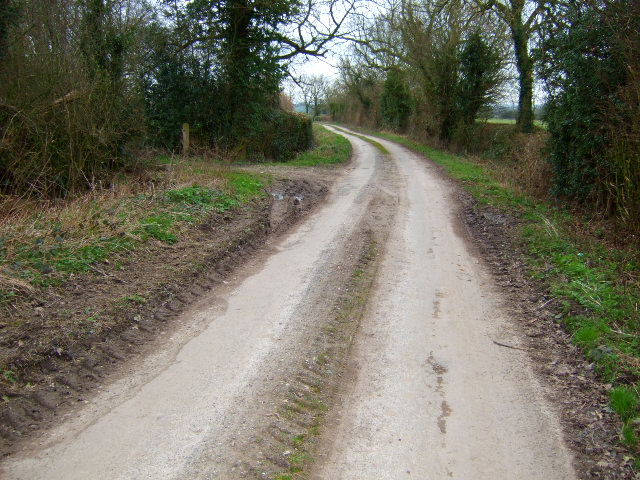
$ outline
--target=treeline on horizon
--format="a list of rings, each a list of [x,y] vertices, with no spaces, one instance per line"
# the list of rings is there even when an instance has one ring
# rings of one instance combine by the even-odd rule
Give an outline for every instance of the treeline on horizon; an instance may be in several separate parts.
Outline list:
[[[327,93],[327,106],[333,117],[344,122],[405,133],[419,140],[464,150],[474,150],[474,144],[485,143],[493,131],[476,120],[492,116],[508,88],[518,92],[515,134],[525,146],[527,135],[545,138],[544,149],[533,154],[543,157],[554,169],[548,190],[556,199],[584,206],[604,216],[615,216],[634,229],[640,229],[640,2],[629,0],[557,0],[553,1],[495,0],[448,1],[442,0],[389,0],[374,18],[362,18],[350,56],[341,63],[339,80]],[[546,133],[535,127],[534,87],[537,83],[545,92],[544,116]]]

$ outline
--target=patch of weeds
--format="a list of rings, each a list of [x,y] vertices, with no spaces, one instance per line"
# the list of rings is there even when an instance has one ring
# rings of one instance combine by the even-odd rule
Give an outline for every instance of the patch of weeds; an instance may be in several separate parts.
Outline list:
[[[179,189],[170,190],[166,192],[167,199],[172,202],[190,205],[211,205],[218,194],[215,190],[197,185],[190,186]]]
[[[240,205],[240,200],[226,193],[215,190],[210,188],[197,185],[192,185],[194,186],[171,190],[166,193],[167,201],[177,204],[173,209],[174,219],[189,223],[193,223],[201,219],[201,215],[207,212],[214,210],[221,212],[227,211]]]
[[[232,197],[237,201],[244,202],[251,200],[253,198],[265,195],[264,188],[264,182],[262,178],[256,175],[244,172],[231,172],[226,175],[227,179],[228,179]]]
[[[135,294],[131,294],[133,295],[129,295],[122,298],[122,302],[125,303],[141,305],[145,304],[148,301],[143,296]]]
[[[16,372],[10,369],[4,369],[0,371],[2,372],[2,378],[6,381],[12,384],[14,384],[18,382],[18,378]]]
[[[356,269],[353,273],[353,277],[357,279],[357,278],[361,278],[365,273],[364,270],[360,269]]]
[[[100,315],[96,314],[94,315],[92,315],[84,320],[84,322],[89,324],[93,324],[97,323],[100,319]]]
[[[323,353],[321,354],[319,354],[317,358],[317,363],[320,365],[325,365],[329,363],[329,359],[327,355]]]
[[[296,451],[289,456],[289,461],[292,465],[290,469],[291,473],[299,473],[303,471],[303,467],[306,463],[310,463],[312,460],[311,456],[305,451]]]
[[[294,446],[294,447],[298,448],[302,446],[304,443],[305,439],[305,435],[304,435],[300,434],[302,435],[297,435],[293,437],[292,442]]]
[[[0,305],[10,303],[17,295],[15,291],[3,289],[0,289]]]
[[[621,431],[622,440],[628,445],[634,447],[638,445],[637,425],[635,419],[638,418],[638,405],[639,401],[637,392],[629,387],[624,386],[620,386],[611,390],[610,395],[610,403],[613,410],[620,416],[623,421],[623,427]]]
[[[601,342],[604,331],[606,327],[602,325],[591,323],[590,322],[577,329],[573,335],[573,339],[576,344],[582,347],[587,351],[589,351],[597,347]]]
[[[630,388],[625,386],[620,386],[611,390],[610,395],[612,409],[618,413],[623,420],[626,421],[632,418],[636,414],[638,405],[638,398],[636,392]]]
[[[157,156],[156,163],[159,165],[170,165],[174,163],[174,160],[172,156],[164,154]]]
[[[215,209],[219,212],[224,212],[230,210],[239,206],[241,202],[237,199],[228,195],[224,194],[218,197],[215,203]]]
[[[177,243],[178,239],[177,235],[171,231],[171,230],[175,223],[175,219],[172,215],[165,213],[148,217],[142,221],[141,229],[137,232],[143,241],[152,238],[171,244]]]

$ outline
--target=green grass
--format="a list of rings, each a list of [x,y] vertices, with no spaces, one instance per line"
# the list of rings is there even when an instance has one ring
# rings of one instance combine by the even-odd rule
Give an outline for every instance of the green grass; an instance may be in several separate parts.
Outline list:
[[[122,302],[126,304],[133,304],[142,305],[146,303],[147,301],[143,296],[135,294],[134,294],[123,297]]]
[[[515,119],[492,118],[484,120],[477,120],[481,123],[485,122],[492,124],[500,124],[513,125],[517,124]],[[534,120],[534,125],[541,128],[546,129],[546,122],[539,120]]]
[[[324,127],[318,124],[314,124],[314,135],[316,146],[312,149],[302,153],[292,161],[284,162],[288,165],[297,166],[308,166],[331,165],[344,163],[349,160],[352,150],[350,142],[345,138],[330,131]]]
[[[594,362],[601,377],[616,386],[611,393],[611,406],[621,417],[624,423],[620,439],[632,447],[637,444],[637,426],[640,415],[637,382],[640,377],[640,313],[640,277],[637,252],[604,247],[599,239],[581,232],[575,227],[579,222],[571,214],[546,203],[532,199],[498,182],[487,168],[474,163],[468,159],[423,145],[401,136],[378,132],[380,137],[397,142],[423,154],[444,168],[450,176],[457,179],[482,204],[491,205],[519,218],[521,222],[519,233],[528,254],[531,275],[545,283],[552,295],[559,300],[563,308],[557,319],[565,324],[577,345],[581,347],[589,359]]]
[[[357,134],[358,133],[349,132],[337,127],[333,127],[337,130],[343,133],[354,136],[369,143],[379,150],[382,153],[386,155],[391,154],[385,146],[380,143],[366,136]]]
[[[23,224],[19,226],[7,224],[0,228],[0,304],[12,301],[24,289],[23,284],[39,287],[60,285],[69,275],[90,271],[97,264],[120,252],[133,250],[146,243],[153,240],[168,244],[176,244],[186,230],[201,222],[213,212],[225,212],[266,194],[264,188],[267,178],[244,172],[213,170],[218,167],[211,166],[208,175],[219,185],[213,186],[194,183],[188,186],[121,197],[109,205],[99,199],[70,207],[70,213],[38,212],[31,218],[23,219]],[[59,221],[53,216],[64,217],[64,221]]]

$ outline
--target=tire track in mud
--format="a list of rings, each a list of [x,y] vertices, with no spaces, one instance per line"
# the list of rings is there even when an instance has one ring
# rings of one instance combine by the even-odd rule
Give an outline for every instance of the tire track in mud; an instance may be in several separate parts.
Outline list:
[[[397,167],[384,155],[378,153],[377,158],[381,165],[381,172],[377,176],[363,217],[353,233],[344,243],[347,247],[340,257],[338,270],[326,276],[314,288],[319,298],[308,297],[308,301],[316,307],[306,313],[314,318],[317,325],[315,334],[298,366],[282,381],[284,386],[275,399],[272,410],[264,413],[262,425],[254,425],[254,434],[249,438],[239,438],[233,446],[235,458],[222,469],[212,458],[207,459],[205,454],[201,460],[193,464],[178,478],[185,479],[215,478],[232,480],[241,478],[270,479],[305,478],[317,455],[322,455],[319,439],[324,427],[325,418],[332,414],[337,393],[344,388],[344,377],[349,353],[364,313],[380,259],[384,252],[390,229],[397,210]],[[321,298],[329,290],[338,293],[328,302]]]
[[[154,267],[152,259],[130,274],[126,282],[112,275],[96,290],[102,299],[116,299],[99,311],[101,315],[115,318],[111,327],[102,334],[93,334],[83,331],[66,333],[65,343],[58,342],[59,347],[50,346],[51,340],[37,330],[29,328],[34,346],[25,345],[13,361],[23,382],[0,390],[4,400],[0,405],[0,456],[6,456],[39,431],[59,422],[60,418],[90,399],[95,389],[105,383],[118,367],[128,360],[145,353],[149,345],[175,328],[174,321],[192,304],[225,281],[236,268],[262,247],[268,237],[278,235],[294,224],[323,200],[327,192],[327,186],[300,180],[279,180],[272,187],[272,198],[239,210],[232,215],[214,215],[199,227],[199,236],[217,231],[218,241],[205,243],[197,237],[193,242],[201,248],[197,264],[183,265],[173,278],[166,278],[162,284],[151,285],[144,304],[133,308],[117,303],[124,293],[140,292],[150,280],[144,278],[146,267]],[[59,298],[67,310],[75,304],[94,305],[92,301],[73,291]],[[3,346],[12,341],[7,332],[3,332]],[[194,259],[188,257],[179,259],[183,264]],[[49,315],[56,315],[53,308]]]
[[[397,183],[395,167],[364,141],[357,141],[354,158],[334,184],[326,206],[236,271],[232,277],[176,318],[183,325],[162,343],[163,348],[127,365],[127,373],[98,394],[76,417],[71,417],[21,452],[4,461],[3,472],[11,478],[48,479],[52,470],[64,479],[83,479],[98,475],[114,479],[162,478],[181,479],[215,478],[226,479],[286,475],[305,467],[314,454],[315,441],[341,380],[344,362],[353,339],[370,284],[396,208],[395,190]]]

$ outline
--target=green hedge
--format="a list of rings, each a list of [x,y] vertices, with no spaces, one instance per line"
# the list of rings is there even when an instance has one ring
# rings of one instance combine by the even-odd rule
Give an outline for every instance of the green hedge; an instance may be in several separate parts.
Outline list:
[[[304,115],[275,110],[268,113],[267,117],[260,122],[260,126],[249,132],[247,140],[247,152],[251,160],[259,160],[286,161],[294,158],[297,153],[307,150],[313,146],[313,138],[312,121],[310,117]]]

